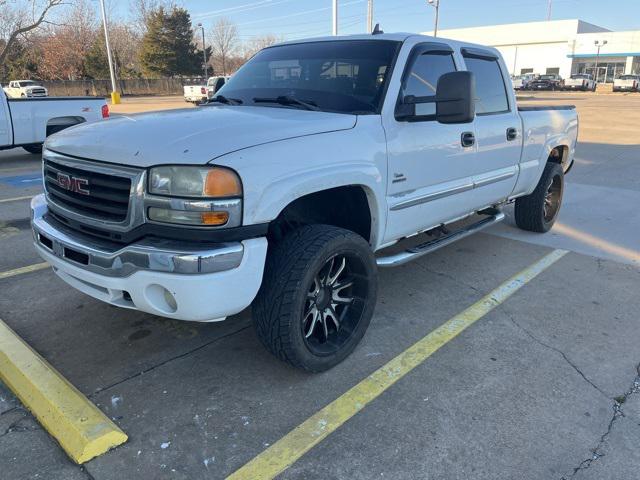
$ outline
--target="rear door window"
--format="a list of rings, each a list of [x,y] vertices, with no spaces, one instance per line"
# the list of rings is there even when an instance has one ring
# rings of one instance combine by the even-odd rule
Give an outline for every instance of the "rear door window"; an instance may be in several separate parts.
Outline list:
[[[483,115],[509,112],[509,104],[507,95],[507,91],[501,69],[497,59],[464,54],[465,62],[468,70],[474,73],[476,85],[476,114]]]

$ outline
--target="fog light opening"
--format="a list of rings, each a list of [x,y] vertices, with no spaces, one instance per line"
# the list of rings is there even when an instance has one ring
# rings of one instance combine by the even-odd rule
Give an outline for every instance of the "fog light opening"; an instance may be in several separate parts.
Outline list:
[[[174,295],[169,290],[158,284],[152,284],[145,289],[145,296],[150,306],[159,311],[166,314],[176,313],[177,309],[177,302]]]

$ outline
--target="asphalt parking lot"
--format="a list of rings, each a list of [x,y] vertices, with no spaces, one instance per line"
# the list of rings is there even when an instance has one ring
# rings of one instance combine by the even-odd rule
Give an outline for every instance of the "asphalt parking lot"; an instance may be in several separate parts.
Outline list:
[[[400,268],[380,271],[379,300],[370,329],[354,354],[333,370],[315,376],[301,373],[272,358],[260,345],[252,329],[250,310],[215,325],[179,322],[109,306],[69,288],[41,263],[31,244],[27,199],[40,191],[40,158],[17,149],[0,153],[0,317],[130,436],[127,443],[81,466],[74,464],[5,387],[0,384],[0,477],[10,479],[179,479],[224,478],[240,469],[321,410],[424,337],[539,260],[560,249],[569,252],[476,321],[343,422],[300,457],[281,455],[282,479],[485,479],[508,478],[528,479],[631,480],[640,477],[640,183],[640,94],[553,93],[522,94],[523,103],[575,103],[580,116],[579,144],[574,167],[568,175],[563,209],[554,230],[544,236],[516,230],[510,216],[505,223]],[[185,106],[178,98],[127,101],[111,110],[116,113]]]

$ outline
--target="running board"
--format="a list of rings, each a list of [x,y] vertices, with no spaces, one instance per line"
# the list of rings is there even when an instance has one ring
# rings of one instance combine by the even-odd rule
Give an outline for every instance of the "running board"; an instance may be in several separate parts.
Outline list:
[[[376,262],[379,267],[394,267],[402,265],[461,239],[485,229],[504,220],[505,216],[501,211],[494,214],[462,229],[433,240],[428,241],[398,253],[391,255],[377,258]]]

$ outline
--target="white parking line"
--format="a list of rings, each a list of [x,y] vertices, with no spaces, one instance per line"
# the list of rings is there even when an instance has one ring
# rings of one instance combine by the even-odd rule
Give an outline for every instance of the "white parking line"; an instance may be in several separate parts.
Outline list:
[[[0,203],[6,203],[11,202],[24,200],[28,200],[32,198],[34,196],[30,195],[29,196],[25,196],[9,198],[5,199],[0,199]]]

